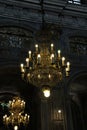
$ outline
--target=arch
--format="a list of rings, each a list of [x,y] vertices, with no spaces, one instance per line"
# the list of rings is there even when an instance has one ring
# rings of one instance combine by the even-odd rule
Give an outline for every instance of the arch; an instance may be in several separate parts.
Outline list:
[[[29,31],[34,32],[36,29],[37,31],[37,27],[40,25],[37,26],[34,22],[34,24],[30,22],[26,22],[21,20],[17,20],[7,19],[3,19],[3,17],[0,21],[0,27],[17,27],[25,29]]]
[[[69,29],[65,29],[65,27],[61,36],[61,44],[62,42],[64,46],[64,50],[63,51],[67,54],[65,55],[71,54],[70,45],[70,38],[73,37],[82,37],[87,38],[87,34],[86,36],[87,32],[87,30],[79,30],[71,29],[73,30]],[[62,46],[62,48],[63,48],[63,47]]]
[[[73,54],[80,55],[87,55],[87,37],[85,36],[81,36],[77,35],[79,36],[73,36],[69,37],[69,40],[70,50]]]
[[[81,71],[83,70],[79,71],[75,73],[71,76],[69,81],[68,84],[68,89],[67,87],[68,91],[68,95],[70,100],[71,113],[73,121],[73,127],[75,130],[80,128],[84,130],[85,129],[87,128],[86,122],[87,112],[86,114],[87,106],[86,107],[87,99],[86,101],[87,93],[87,70],[85,71]],[[79,124],[80,122],[80,126],[79,128]],[[77,117],[78,119],[78,120],[76,119]]]
[[[85,71],[81,71],[83,70],[79,71],[73,74],[70,78],[68,82],[67,87],[68,92],[69,94],[71,87],[70,89],[70,85],[78,79],[79,81],[79,78],[84,77],[82,78],[87,77],[87,70]],[[87,84],[86,79],[84,79],[86,84]],[[78,81],[77,80],[77,82],[78,82]],[[86,87],[86,89],[87,89],[87,88]]]

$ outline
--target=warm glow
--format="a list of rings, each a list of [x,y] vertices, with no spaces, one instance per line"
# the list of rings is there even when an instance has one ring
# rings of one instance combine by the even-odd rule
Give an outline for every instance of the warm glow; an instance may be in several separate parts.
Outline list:
[[[50,95],[50,90],[57,85],[58,85],[58,83],[63,81],[63,77],[64,78],[67,76],[69,76],[70,66],[70,62],[67,62],[66,58],[63,56],[62,55],[61,50],[57,49],[59,50],[56,52],[55,47],[53,43],[49,44],[51,45],[49,46],[45,43],[43,43],[39,45],[37,44],[35,45],[35,49],[34,53],[32,50],[32,54],[31,56],[31,51],[28,52],[29,57],[32,57],[28,59],[30,60],[28,61],[26,61],[26,65],[24,65],[24,66],[21,70],[22,74],[21,72],[22,79],[24,79],[24,81],[28,82],[37,87],[39,87],[44,94],[45,97],[49,97]],[[43,91],[43,90],[43,86],[44,86],[47,88]],[[23,70],[24,68],[24,72]]]
[[[51,51],[53,51],[54,44],[52,42],[51,47]]]
[[[43,93],[45,97],[49,97],[50,95],[50,90],[49,89],[45,89],[44,88]]]
[[[61,110],[58,110],[58,113],[61,113]]]
[[[36,51],[38,51],[38,44],[35,45]]]
[[[39,53],[38,56],[39,59],[41,57]]]
[[[70,66],[70,62],[67,62],[67,66]]]
[[[70,70],[70,62],[67,62],[67,66],[69,72]]]
[[[31,51],[29,51],[29,58],[31,58]]]
[[[38,48],[38,44],[36,44],[35,47]]]
[[[65,64],[65,57],[62,57],[62,66],[66,65]]]
[[[30,73],[28,73],[27,76],[28,78],[30,75]]]
[[[66,68],[66,76],[69,76],[69,72],[68,74],[69,68]]]
[[[51,47],[53,47],[54,46],[52,42]]]
[[[38,76],[39,80],[41,77],[39,73]]]
[[[27,114],[24,115],[26,116],[22,115],[24,113],[25,105],[25,101],[23,100],[20,99],[22,98],[16,97],[15,96],[11,102],[10,100],[8,106],[10,107],[8,107],[10,115],[9,116],[5,115],[3,117],[3,123],[7,126],[9,126],[10,123],[14,128],[14,130],[18,130],[18,125],[19,127],[22,122],[23,125],[27,125],[29,122],[29,117],[31,117]]]
[[[29,58],[26,58],[26,62],[30,61],[29,60]]]
[[[61,52],[62,51],[58,50],[58,58],[62,57],[61,56],[60,54]]]
[[[31,51],[29,51],[29,54],[31,54]]]
[[[41,57],[39,53],[37,56],[37,62],[39,65],[41,61]]]
[[[14,130],[18,130],[18,126],[14,126]]]
[[[27,62],[26,66],[29,67],[29,58],[26,58],[26,64]]]
[[[50,80],[51,76],[51,75],[49,74],[48,76]]]
[[[21,68],[25,65],[21,64]]]
[[[54,54],[53,55],[52,53],[51,58],[54,58]]]

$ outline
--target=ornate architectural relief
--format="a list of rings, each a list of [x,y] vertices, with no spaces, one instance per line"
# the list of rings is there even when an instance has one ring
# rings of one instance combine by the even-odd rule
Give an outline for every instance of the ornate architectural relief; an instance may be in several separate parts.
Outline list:
[[[65,25],[65,26],[67,25],[67,26],[70,25],[71,27],[75,27],[75,28],[77,27],[77,28],[82,27],[83,28],[83,26],[84,26],[85,30],[87,30],[87,25],[86,24],[87,23],[87,19],[86,18],[87,18],[87,8],[82,6],[82,5],[81,6],[80,5],[75,5],[75,6],[73,4],[70,4],[68,3],[66,4],[66,2],[63,1],[55,1],[55,2],[54,1],[46,1],[44,2],[44,11],[45,11],[45,21],[47,21],[48,23],[58,23],[59,24],[60,23],[60,20],[62,22],[62,25]],[[5,1],[4,2],[0,3],[0,15],[2,18],[9,18],[9,19],[20,20],[21,22],[22,20],[26,22],[36,22],[36,23],[41,23],[41,7],[40,7],[40,2],[38,1],[36,2],[36,1],[31,1],[29,0],[29,1],[23,1],[23,2],[17,1],[15,0],[15,1],[11,1],[9,2],[9,0],[7,0],[8,1],[8,4],[5,3]],[[78,15],[81,16],[82,21],[81,21],[77,18],[78,17]],[[76,19],[76,22],[75,23],[72,17],[75,16]],[[52,6],[49,5],[52,4]],[[63,11],[63,8],[64,8],[64,11]],[[60,12],[60,10],[62,11]],[[63,12],[65,13],[63,14]],[[63,15],[64,17],[62,17]],[[4,3],[2,4],[2,3]],[[51,13],[51,12],[53,12]],[[65,14],[65,16],[64,15]],[[58,17],[58,16],[60,16]],[[76,7],[77,6],[77,7]],[[83,18],[84,17],[84,18]],[[84,24],[84,25],[83,25]]]
[[[11,27],[4,27],[0,29],[0,47],[6,47],[4,48],[8,47],[23,48],[25,43],[30,42],[29,40],[30,40],[32,36],[29,32],[19,28]]]
[[[0,57],[6,57],[4,58],[9,57],[15,57],[15,58],[19,56],[22,50],[27,46],[27,47],[30,46],[31,42],[32,44],[32,33],[29,32],[23,29],[22,29],[15,27],[2,27],[0,30],[0,55],[1,53]]]
[[[71,37],[70,40],[70,49],[73,54],[82,55],[87,55],[87,38],[85,37]]]

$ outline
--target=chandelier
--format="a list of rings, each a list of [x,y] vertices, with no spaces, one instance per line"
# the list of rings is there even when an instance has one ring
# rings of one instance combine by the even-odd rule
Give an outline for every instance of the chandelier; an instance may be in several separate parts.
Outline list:
[[[12,101],[9,101],[8,106],[10,114],[10,116],[5,115],[3,116],[3,120],[4,124],[8,126],[8,125],[12,125],[14,128],[14,130],[18,130],[18,127],[22,125],[27,125],[29,122],[29,118],[30,116],[26,114],[24,115],[23,116],[25,105],[25,104],[24,100],[22,100],[18,97],[14,97]]]
[[[28,56],[25,61],[26,61],[26,64],[21,64],[21,70],[22,78],[26,81],[34,85],[35,86],[40,87],[43,92],[45,97],[49,97],[50,96],[50,92],[51,88],[55,86],[62,81],[63,81],[63,77],[64,78],[67,76],[69,76],[70,66],[70,62],[66,62],[66,60],[64,56],[61,56],[61,50],[58,50],[56,54],[55,48],[53,42],[49,47],[48,44],[40,44],[40,47],[37,43],[35,46],[35,51],[33,52],[29,51],[28,54]]]
[[[49,97],[50,96],[50,92],[51,88],[52,88],[62,81],[64,80],[62,79],[66,77],[64,76],[69,76],[70,66],[70,62],[66,62],[66,61],[65,57],[61,56],[61,52],[62,51],[58,50],[57,54],[55,50],[54,44],[50,42],[53,35],[53,32],[50,27],[54,28],[52,27],[54,26],[48,26],[51,24],[47,24],[46,26],[45,17],[44,18],[45,14],[43,3],[44,5],[43,0],[41,0],[40,3],[41,7],[42,23],[42,27],[40,31],[36,33],[36,40],[37,40],[39,44],[36,44],[35,47],[35,51],[33,52],[29,51],[28,54],[28,56],[25,61],[26,61],[26,64],[21,63],[21,69],[22,79],[23,79],[28,82],[32,84],[37,87],[41,88],[45,97]],[[50,46],[47,44],[51,43]]]

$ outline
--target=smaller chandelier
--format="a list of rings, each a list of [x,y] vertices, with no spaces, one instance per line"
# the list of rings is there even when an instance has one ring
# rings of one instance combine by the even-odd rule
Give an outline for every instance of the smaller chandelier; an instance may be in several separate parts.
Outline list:
[[[18,130],[18,127],[22,124],[23,125],[27,125],[29,122],[29,118],[30,116],[26,114],[24,115],[23,116],[25,105],[25,103],[23,99],[22,101],[19,97],[15,97],[12,101],[9,101],[8,106],[10,114],[10,116],[5,115],[3,116],[3,120],[4,124],[8,126],[8,125],[12,125],[14,128],[14,130]]]
[[[22,77],[25,81],[29,82],[35,86],[36,86],[42,89],[43,92],[45,97],[49,97],[50,95],[50,89],[54,86],[55,86],[65,78],[65,76],[69,76],[70,66],[70,62],[66,62],[66,58],[61,56],[61,52],[62,51],[58,50],[57,54],[54,49],[54,44],[52,43],[50,47],[46,44],[41,44],[39,47],[37,43],[35,46],[35,51],[33,52],[29,51],[28,54],[28,56],[25,61],[26,61],[26,64],[21,64],[21,69]]]

